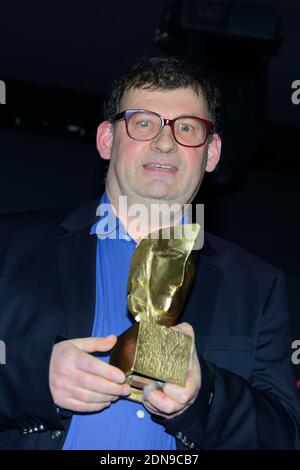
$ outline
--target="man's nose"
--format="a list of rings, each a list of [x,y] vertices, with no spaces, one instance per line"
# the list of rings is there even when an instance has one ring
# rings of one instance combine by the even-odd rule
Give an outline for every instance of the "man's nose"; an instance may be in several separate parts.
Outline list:
[[[177,144],[174,138],[171,127],[169,125],[165,125],[160,133],[151,143],[151,147],[156,150],[162,153],[168,153],[173,151],[177,149]]]

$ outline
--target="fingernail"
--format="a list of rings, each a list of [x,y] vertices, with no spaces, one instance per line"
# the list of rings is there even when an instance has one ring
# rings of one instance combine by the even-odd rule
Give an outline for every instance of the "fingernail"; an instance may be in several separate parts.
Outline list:
[[[121,373],[116,371],[117,372],[114,372],[113,376],[114,380],[118,382],[119,383],[123,383],[125,380],[125,375]]]
[[[155,383],[157,391],[158,390],[163,391],[165,384],[166,383],[158,380]]]
[[[145,400],[149,399],[148,398],[149,393],[153,390],[155,390],[155,387],[152,385],[150,384],[145,387],[144,386],[143,393],[143,399]]]

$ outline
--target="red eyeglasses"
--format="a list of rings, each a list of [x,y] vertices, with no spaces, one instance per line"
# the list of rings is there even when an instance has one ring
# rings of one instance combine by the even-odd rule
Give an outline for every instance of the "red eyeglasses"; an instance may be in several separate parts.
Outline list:
[[[199,117],[191,116],[180,116],[174,119],[167,119],[154,112],[142,109],[127,109],[115,115],[114,122],[125,119],[126,130],[129,137],[135,140],[142,141],[149,141],[155,139],[166,125],[170,125],[175,141],[179,144],[188,147],[200,147],[205,144],[209,135],[213,132],[213,123],[210,121]]]

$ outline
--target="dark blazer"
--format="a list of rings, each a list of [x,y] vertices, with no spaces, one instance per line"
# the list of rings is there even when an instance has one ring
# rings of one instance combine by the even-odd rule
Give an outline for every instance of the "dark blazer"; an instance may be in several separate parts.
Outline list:
[[[177,436],[177,448],[216,449],[289,449],[300,448],[300,410],[290,358],[291,353],[283,275],[280,271],[239,248],[207,233],[204,248],[200,251],[197,273],[191,293],[180,320],[189,322],[194,327],[197,347],[202,368],[202,388],[195,403],[179,417],[169,420],[154,418],[164,424],[167,430]],[[96,238],[89,235],[90,228],[96,219],[98,199],[75,210],[66,218],[70,211],[64,209],[0,216],[0,339],[6,343],[6,364],[0,365],[0,449],[57,449],[62,448],[72,413],[65,411],[57,412],[49,388],[48,375],[50,358],[53,344],[63,338],[90,337],[93,322],[95,302],[95,270]]]

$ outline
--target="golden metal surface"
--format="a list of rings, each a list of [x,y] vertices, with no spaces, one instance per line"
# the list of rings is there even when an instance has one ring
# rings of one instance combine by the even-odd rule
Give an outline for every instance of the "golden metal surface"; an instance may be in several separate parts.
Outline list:
[[[191,337],[152,322],[142,321],[143,322],[137,323],[127,330],[118,338],[118,342],[111,352],[110,363],[123,371],[127,377],[127,382],[137,388],[142,388],[148,384],[153,384],[157,380],[165,382],[171,382],[181,386],[184,386],[188,369],[192,343]]]
[[[133,366],[133,370],[148,377],[165,382],[171,382],[181,386],[185,385],[191,352],[192,341],[191,337],[165,327],[158,325],[153,322],[142,321],[140,324],[138,340]]]
[[[128,307],[137,321],[153,319],[157,323],[167,326],[174,326],[184,305],[193,280],[195,269],[194,254],[192,249],[200,229],[199,224],[187,224],[159,230],[141,241],[133,255],[129,274],[128,287]]]
[[[138,322],[118,337],[117,343],[111,352],[110,363],[122,369],[127,377],[127,382],[131,384],[133,390],[128,399],[142,402],[142,388],[149,383],[154,385],[157,380],[163,382],[171,382],[181,386],[185,386],[191,352],[192,342],[191,337],[166,327],[175,325],[186,300],[191,287],[195,271],[196,257],[192,249],[200,229],[199,224],[185,224],[185,232],[182,226],[168,227],[150,235],[141,241],[132,258],[128,282],[128,308]]]
[[[132,391],[128,397],[125,397],[128,399],[132,401],[138,402],[142,403],[143,401],[143,390],[132,387]]]

